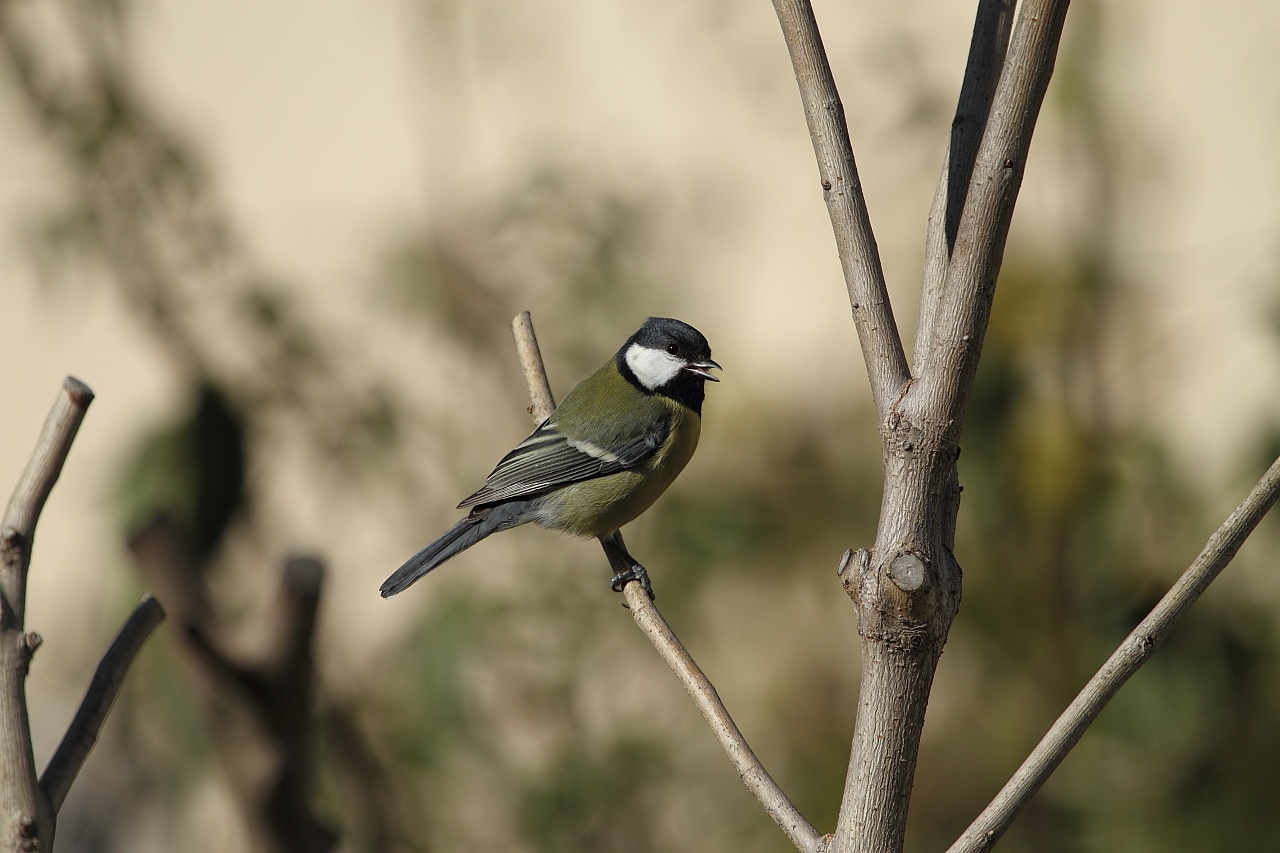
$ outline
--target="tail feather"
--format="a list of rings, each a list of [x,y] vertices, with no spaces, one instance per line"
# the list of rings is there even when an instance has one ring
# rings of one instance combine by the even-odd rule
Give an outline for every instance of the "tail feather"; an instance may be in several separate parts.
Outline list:
[[[514,527],[533,519],[525,512],[531,501],[515,501],[492,507],[482,514],[474,514],[462,519],[437,539],[416,553],[389,577],[380,588],[381,597],[387,598],[404,590],[423,576],[449,559],[494,533]]]

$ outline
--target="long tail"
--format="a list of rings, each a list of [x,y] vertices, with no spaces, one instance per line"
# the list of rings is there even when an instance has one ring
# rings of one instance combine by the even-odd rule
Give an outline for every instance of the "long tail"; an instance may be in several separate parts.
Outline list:
[[[404,590],[433,569],[492,534],[526,523],[532,519],[526,512],[531,501],[514,501],[489,508],[482,514],[472,514],[457,523],[436,540],[422,549],[409,559],[382,584],[380,591],[382,597],[387,598]]]

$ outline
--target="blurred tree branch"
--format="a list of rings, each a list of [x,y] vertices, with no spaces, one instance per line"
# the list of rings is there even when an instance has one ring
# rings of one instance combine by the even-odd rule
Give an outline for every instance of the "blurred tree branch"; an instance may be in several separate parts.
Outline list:
[[[24,630],[26,589],[36,525],[94,395],[87,385],[68,376],[46,419],[31,456],[0,521],[0,849],[8,851],[48,851],[52,849],[58,813],[100,731],[128,669],[145,640],[164,617],[163,611],[149,595],[140,603],[102,659],[84,699],[42,778],[36,776],[25,690],[25,681],[32,655],[41,642],[39,635]]]
[[[313,699],[315,674],[312,648],[318,608],[324,577],[324,565],[309,557],[295,557],[285,561],[271,621],[276,636],[251,660],[227,650],[221,639],[224,619],[211,602],[204,571],[176,524],[160,515],[130,538],[130,548],[141,573],[163,594],[172,593],[170,609],[185,671],[196,689],[232,792],[244,816],[253,848],[260,853],[326,853],[336,847],[337,837],[313,812],[309,804],[312,771]]]
[[[791,802],[765,769],[732,719],[709,680],[671,629],[639,582],[632,581],[624,587],[623,593],[635,621],[685,688],[735,767],[744,784],[801,853],[817,853],[823,849],[824,840]],[[512,320],[517,352],[528,387],[532,403],[529,410],[537,425],[552,415],[555,404],[540,353],[529,312],[524,310]]]

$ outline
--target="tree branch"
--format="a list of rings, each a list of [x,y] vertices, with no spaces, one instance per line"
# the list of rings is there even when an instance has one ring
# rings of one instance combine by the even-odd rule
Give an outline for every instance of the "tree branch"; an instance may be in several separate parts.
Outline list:
[[[883,270],[858,174],[842,105],[809,0],[773,0],[795,72],[831,222],[878,416],[882,419],[911,376],[888,296]]]
[[[164,609],[150,594],[146,594],[125,623],[101,659],[84,697],[69,726],[40,779],[40,787],[53,813],[57,814],[91,750],[96,743],[107,716],[122,686],[128,670],[146,640],[165,617]]]
[[[933,339],[933,323],[936,318],[935,307],[942,293],[979,145],[982,139],[1005,58],[1013,22],[1016,0],[979,0],[966,68],[951,129],[949,145],[931,208],[925,246],[925,262],[914,350],[916,364],[927,342]]]
[[[0,523],[0,765],[4,772],[0,774],[0,850],[25,850],[46,851],[51,848],[55,824],[53,812],[40,789],[33,754],[25,687],[25,680],[32,654],[41,641],[38,635],[24,632],[26,586],[36,523],[65,460],[94,393],[80,381],[67,376],[44,423],[29,461],[15,488]]]
[[[948,853],[976,853],[989,850],[1004,833],[1019,812],[1075,746],[1096,717],[1133,674],[1148,661],[1182,617],[1233,558],[1254,528],[1280,497],[1280,459],[1276,460],[1237,508],[1211,537],[1193,562],[1163,598],[1118,647],[1057,720],[1003,789],[959,839],[950,847]]]
[[[244,817],[254,850],[327,853],[336,847],[336,834],[319,819],[309,802],[312,771],[312,704],[315,676],[312,648],[324,574],[323,565],[313,558],[295,557],[286,561],[271,619],[276,635],[252,657],[232,653],[221,640],[221,619],[211,603],[205,572],[176,524],[161,515],[137,532],[128,542],[136,562],[150,585],[165,592],[187,677],[194,682],[230,789]]]
[[[793,62],[829,205],[879,416],[885,481],[876,543],[841,580],[857,607],[862,649],[862,681],[848,774],[833,844],[838,853],[898,853],[902,848],[916,758],[934,672],[960,600],[960,572],[950,550],[959,498],[955,464],[964,415],[990,313],[995,284],[1033,130],[1053,68],[1068,0],[1027,0],[1004,50],[1010,5],[985,2],[979,9],[968,73],[944,181],[936,196],[928,267],[913,373],[909,376],[884,295],[884,287],[856,177],[842,111],[808,0],[773,0]],[[883,311],[883,321],[871,322],[857,308],[868,296],[870,308]],[[969,115],[987,117],[982,129],[967,127]]]
[[[916,408],[943,431],[949,442],[958,441],[984,338],[1004,250],[1038,114],[1052,74],[1069,0],[1027,0],[1019,13],[969,183],[941,293],[922,303],[921,323],[929,329],[928,339],[918,337],[914,363],[918,382]]]
[[[26,582],[36,524],[49,494],[58,478],[67,455],[94,395],[89,386],[68,375],[45,421],[32,454],[13,492],[0,525],[0,613],[0,626],[21,629],[24,621]]]
[[[757,758],[719,698],[713,686],[672,631],[637,581],[624,586],[623,592],[635,621],[684,686],[737,770],[744,784],[801,853],[819,853],[823,839],[780,789]],[[555,405],[540,354],[529,313],[525,311],[515,317],[512,326],[517,350],[532,402],[529,412],[538,424],[551,415]]]
[[[543,363],[529,311],[522,311],[512,320],[512,328],[518,356],[530,394],[531,404],[528,410],[535,422],[540,423],[550,416],[556,406]]]
[[[683,685],[733,764],[743,783],[797,849],[806,853],[816,853],[824,840],[792,803],[767,772],[726,710],[713,686],[665,621],[639,583],[629,583],[623,591],[634,620]]]

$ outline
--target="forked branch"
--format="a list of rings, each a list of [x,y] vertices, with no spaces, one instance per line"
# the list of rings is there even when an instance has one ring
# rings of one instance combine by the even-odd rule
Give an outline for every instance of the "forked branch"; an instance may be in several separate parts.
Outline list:
[[[632,581],[622,590],[635,621],[682,683],[729,757],[743,782],[798,850],[804,853],[820,853],[824,839],[789,800],[759,761],[727,711],[711,683],[670,628],[638,582]],[[529,313],[525,311],[516,316],[512,323],[516,346],[532,401],[530,412],[536,422],[540,423],[551,415],[555,405],[542,361]]]
[[[36,525],[94,395],[88,386],[73,377],[67,377],[46,419],[29,461],[13,492],[0,526],[0,769],[0,850],[45,851],[52,849],[58,812],[96,741],[127,672],[143,643],[164,617],[163,609],[147,594],[102,658],[84,699],[41,779],[36,776],[24,682],[32,655],[41,642],[38,634],[24,632],[25,598]]]
[[[862,661],[859,702],[848,773],[833,845],[837,853],[898,853],[902,848],[916,759],[934,672],[960,600],[960,573],[951,551],[958,501],[955,463],[963,424],[1031,138],[1053,68],[1068,2],[1064,0],[1026,0],[1008,37],[1012,3],[980,0],[976,29],[943,185],[936,196],[913,370],[908,371],[888,301],[841,106],[809,0],[773,0],[794,67],[871,383],[879,424],[885,478],[876,544],[843,581],[858,611]],[[892,567],[904,558],[921,567],[918,582],[900,585]]]

